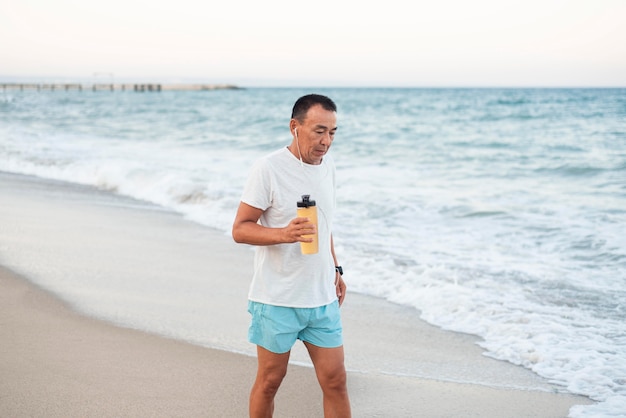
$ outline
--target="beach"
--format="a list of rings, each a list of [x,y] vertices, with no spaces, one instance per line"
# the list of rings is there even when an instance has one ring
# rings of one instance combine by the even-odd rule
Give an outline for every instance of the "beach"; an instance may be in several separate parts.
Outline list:
[[[146,208],[142,203],[83,186],[5,173],[0,175],[0,265],[0,342],[0,416],[141,416],[246,417],[248,394],[256,371],[253,347],[230,351],[184,340],[103,319],[79,304],[58,298],[54,291],[43,286],[46,275],[59,274],[60,267],[94,272],[117,263],[138,278],[197,274],[214,285],[214,293],[203,295],[208,313],[215,323],[215,335],[223,329],[234,331],[246,345],[247,319],[245,297],[252,261],[251,249],[234,244],[228,237],[169,212]],[[474,336],[442,331],[419,320],[409,308],[351,292],[342,308],[350,395],[354,417],[567,417],[570,406],[591,403],[587,398],[563,393],[526,370],[510,364],[485,357]],[[322,417],[321,392],[300,345],[294,349],[291,366],[276,401],[276,417]],[[198,252],[184,251],[187,257],[199,258],[195,264],[174,252],[185,245],[175,233],[182,230],[203,244]],[[399,367],[408,363],[422,365],[423,376],[403,375]],[[493,371],[493,382],[470,383],[477,372]],[[158,264],[169,256],[176,261],[171,270]],[[449,370],[463,370],[464,382],[453,376]],[[66,265],[58,261],[62,253],[69,257]],[[131,247],[146,250],[129,254]],[[79,252],[88,247],[94,251]]]

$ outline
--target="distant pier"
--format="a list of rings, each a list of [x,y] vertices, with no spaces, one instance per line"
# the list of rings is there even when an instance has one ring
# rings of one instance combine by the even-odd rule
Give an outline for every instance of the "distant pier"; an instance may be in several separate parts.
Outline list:
[[[3,91],[10,90],[14,90],[23,91],[27,90],[46,91],[68,91],[72,90],[81,91],[111,91],[155,92],[168,91],[198,91],[221,90],[238,90],[242,88],[228,84],[174,84],[152,83],[91,83],[87,84],[79,83],[0,83],[0,87]]]

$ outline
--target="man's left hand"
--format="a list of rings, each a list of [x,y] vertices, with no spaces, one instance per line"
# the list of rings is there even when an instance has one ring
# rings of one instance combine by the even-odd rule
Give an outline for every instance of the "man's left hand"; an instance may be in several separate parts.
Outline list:
[[[345,298],[346,292],[346,285],[340,273],[336,271],[336,281],[335,279],[336,292],[338,299],[340,307],[341,306]]]

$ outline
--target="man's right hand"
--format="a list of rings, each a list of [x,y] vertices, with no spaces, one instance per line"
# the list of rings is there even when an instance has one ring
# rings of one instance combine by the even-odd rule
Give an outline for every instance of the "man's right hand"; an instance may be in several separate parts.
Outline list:
[[[291,220],[287,227],[284,228],[285,236],[285,242],[289,243],[300,242],[313,242],[313,237],[306,237],[304,236],[312,235],[317,233],[317,229],[315,225],[310,222],[309,218],[305,217],[298,217]]]

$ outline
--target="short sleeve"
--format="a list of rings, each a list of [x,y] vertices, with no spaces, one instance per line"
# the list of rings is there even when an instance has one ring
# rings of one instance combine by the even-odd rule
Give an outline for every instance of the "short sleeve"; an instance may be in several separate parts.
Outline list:
[[[271,173],[267,159],[260,159],[254,163],[250,170],[247,181],[242,194],[241,201],[246,204],[264,211],[271,206],[272,196],[272,184]]]

